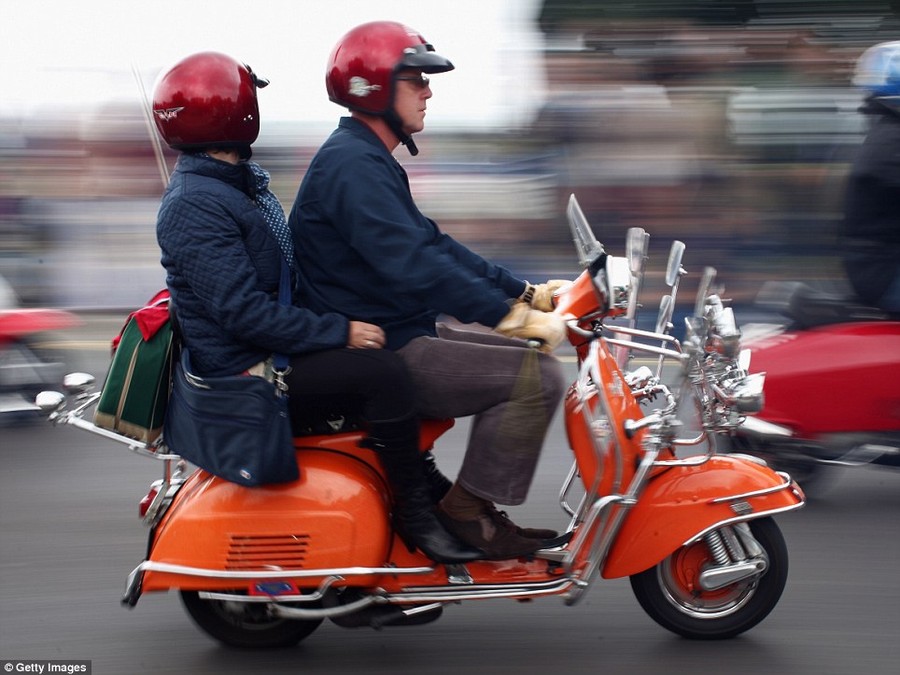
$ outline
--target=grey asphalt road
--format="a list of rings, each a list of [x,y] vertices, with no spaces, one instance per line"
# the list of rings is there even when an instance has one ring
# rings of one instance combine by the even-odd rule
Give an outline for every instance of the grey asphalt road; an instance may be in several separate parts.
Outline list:
[[[148,595],[131,611],[118,604],[127,574],[142,559],[147,533],[138,520],[137,503],[161,469],[157,462],[136,456],[123,447],[72,428],[58,428],[39,421],[0,429],[0,660],[90,660],[93,674],[136,675],[146,673],[392,673],[627,673],[631,675],[697,673],[888,674],[900,671],[900,523],[900,472],[869,469],[844,470],[837,474],[829,490],[802,510],[778,518],[792,558],[788,584],[779,606],[763,623],[737,639],[707,643],[684,640],[655,625],[640,609],[626,580],[600,581],[577,606],[567,607],[559,597],[526,602],[486,601],[450,606],[439,621],[420,627],[347,630],[327,622],[297,648],[258,653],[223,648],[194,627],[175,594]],[[557,489],[570,464],[561,425],[553,427],[529,502],[510,511],[515,520],[538,526],[562,526],[566,520],[556,502]],[[101,374],[105,366],[105,332],[102,340],[85,333],[64,347],[69,366]],[[463,420],[438,445],[439,462],[452,475],[461,460],[467,425]]]

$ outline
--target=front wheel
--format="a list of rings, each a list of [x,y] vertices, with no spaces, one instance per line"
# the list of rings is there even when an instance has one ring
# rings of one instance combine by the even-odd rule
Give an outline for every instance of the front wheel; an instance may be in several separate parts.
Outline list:
[[[711,640],[731,638],[755,626],[773,610],[780,598],[786,582],[788,569],[788,555],[784,539],[778,526],[770,517],[750,521],[749,527],[753,537],[767,559],[767,569],[762,575],[739,581],[716,590],[709,591],[702,589],[699,583],[699,575],[712,561],[712,556],[704,539],[679,549],[656,566],[629,578],[633,591],[641,606],[653,620],[665,628],[686,638]]]
[[[270,614],[265,603],[247,603],[217,600],[207,600],[200,598],[199,593],[194,591],[181,591],[181,598],[188,613],[197,625],[208,634],[223,643],[232,647],[261,649],[287,647],[295,645],[308,636],[322,623],[322,619],[300,620],[277,617]]]

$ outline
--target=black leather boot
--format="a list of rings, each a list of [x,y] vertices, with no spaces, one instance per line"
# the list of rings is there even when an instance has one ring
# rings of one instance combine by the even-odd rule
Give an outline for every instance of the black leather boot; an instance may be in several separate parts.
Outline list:
[[[411,550],[417,548],[437,563],[462,563],[484,558],[484,553],[479,549],[462,543],[448,531],[437,518],[428,484],[425,477],[424,465],[418,446],[418,436],[415,426],[403,425],[402,431],[397,429],[399,423],[371,424],[368,443],[379,455],[393,494],[392,520],[397,532]]]
[[[421,454],[424,465],[424,471],[427,484],[431,495],[432,500],[436,505],[447,493],[453,484],[438,468],[433,453],[429,450]]]

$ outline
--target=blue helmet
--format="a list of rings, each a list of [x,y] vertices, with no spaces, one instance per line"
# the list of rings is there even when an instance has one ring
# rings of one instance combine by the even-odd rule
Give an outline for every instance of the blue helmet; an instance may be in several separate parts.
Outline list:
[[[900,41],[879,43],[867,49],[858,59],[853,80],[853,84],[863,89],[869,96],[877,98],[886,104],[894,106],[900,105]]]

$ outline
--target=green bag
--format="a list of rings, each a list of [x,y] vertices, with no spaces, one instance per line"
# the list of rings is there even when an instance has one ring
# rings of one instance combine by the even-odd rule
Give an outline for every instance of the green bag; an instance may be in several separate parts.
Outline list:
[[[130,315],[114,346],[113,358],[95,412],[94,425],[150,444],[158,438],[161,432],[171,386],[173,343],[173,331],[168,315],[168,292],[162,291],[144,308]]]

